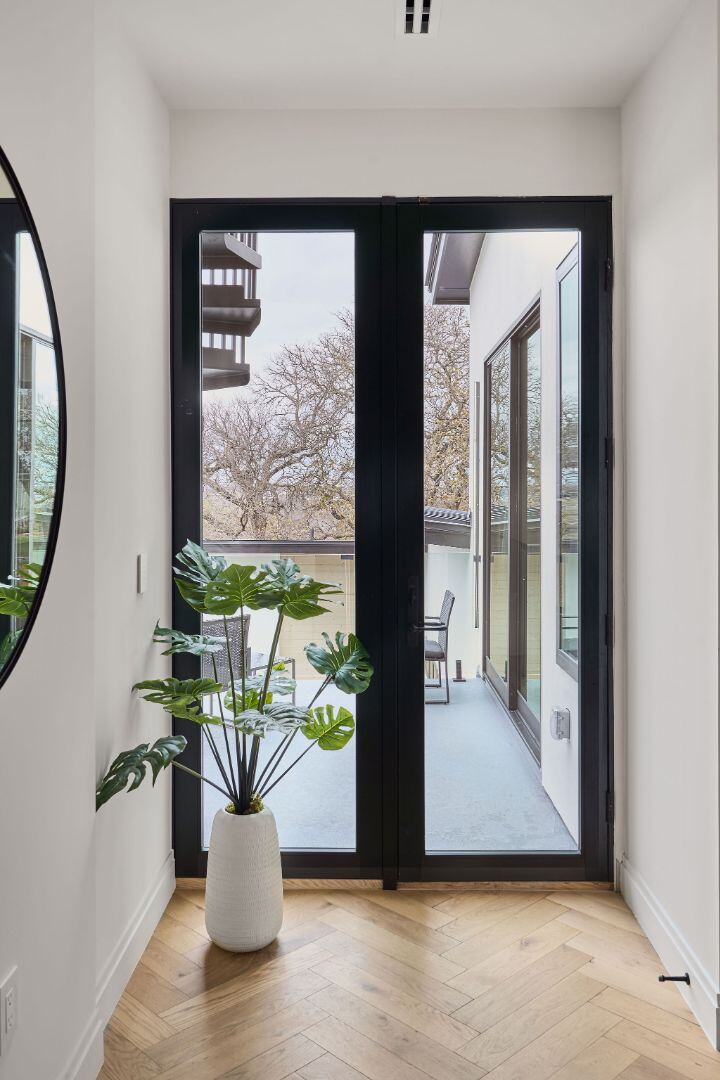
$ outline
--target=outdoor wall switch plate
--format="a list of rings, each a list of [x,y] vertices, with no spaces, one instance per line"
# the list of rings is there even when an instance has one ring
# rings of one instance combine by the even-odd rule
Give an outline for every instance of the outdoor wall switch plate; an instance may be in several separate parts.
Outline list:
[[[143,553],[137,555],[137,592],[139,595],[143,595],[146,589],[147,579],[147,555]]]
[[[558,707],[553,707],[551,711],[550,726],[550,733],[553,739],[558,740],[570,740],[570,709]]]
[[[0,985],[0,1058],[8,1053],[12,1039],[18,1023],[18,1001],[17,978],[17,970],[15,966]]]

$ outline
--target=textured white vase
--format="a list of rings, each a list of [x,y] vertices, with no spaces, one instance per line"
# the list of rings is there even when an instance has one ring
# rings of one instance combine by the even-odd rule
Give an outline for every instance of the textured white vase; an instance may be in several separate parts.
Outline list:
[[[221,810],[214,817],[208,854],[205,913],[207,931],[212,941],[222,948],[234,952],[249,952],[261,949],[276,938],[281,927],[283,915],[283,893],[281,863],[276,823],[272,812],[267,808],[256,814],[237,815]]]

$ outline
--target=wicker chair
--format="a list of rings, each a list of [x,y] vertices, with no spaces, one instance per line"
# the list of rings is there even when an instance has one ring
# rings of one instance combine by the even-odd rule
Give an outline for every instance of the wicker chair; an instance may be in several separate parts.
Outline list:
[[[446,696],[445,701],[428,701],[427,704],[450,703],[448,667],[448,646],[449,624],[455,600],[454,594],[446,589],[439,616],[426,616],[422,629],[438,635],[436,639],[425,637],[424,644],[424,657],[426,662],[436,664],[438,668],[438,682],[425,683],[429,687],[442,688],[442,668],[444,664],[445,674]]]
[[[202,675],[206,678],[214,679],[213,657],[217,666],[218,680],[227,689],[230,685],[230,674],[227,653],[225,649],[211,655],[202,656]],[[232,616],[227,618],[228,635],[235,679],[239,679],[242,673],[241,662],[241,616]],[[204,616],[202,630],[203,634],[210,636],[224,637],[223,619],[210,619]],[[244,615],[245,671],[249,673],[251,665],[249,639],[250,615]]]

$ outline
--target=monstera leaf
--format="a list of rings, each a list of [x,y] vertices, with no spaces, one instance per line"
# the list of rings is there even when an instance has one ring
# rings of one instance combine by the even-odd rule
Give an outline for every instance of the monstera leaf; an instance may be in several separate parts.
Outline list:
[[[337,687],[344,693],[358,695],[368,688],[374,671],[367,652],[355,635],[350,634],[346,641],[345,635],[337,632],[334,643],[326,632],[322,633],[326,644],[324,648],[313,643],[305,646],[305,653],[310,664],[320,673],[330,677]]]
[[[296,680],[279,672],[270,676],[266,704],[272,702],[274,694],[283,697],[290,696],[296,689]],[[245,711],[257,709],[260,700],[265,677],[264,675],[247,676],[245,683]],[[223,702],[224,706],[232,713],[234,707],[239,715],[243,711],[242,698],[242,681],[235,680],[235,694],[231,691],[226,692]]]
[[[158,622],[154,630],[153,641],[169,646],[163,650],[162,655],[189,654],[197,656],[208,655],[222,651],[225,647],[225,642],[223,638],[203,635],[189,635],[173,629],[160,627]]]
[[[222,724],[221,718],[203,712],[197,703],[203,697],[222,691],[222,685],[209,678],[182,680],[174,678],[146,680],[133,685],[135,691],[149,691],[141,695],[145,700],[162,705],[165,711],[176,717],[189,720],[197,723]]]
[[[6,615],[18,618],[26,618],[29,614],[35,599],[42,569],[41,564],[24,564],[19,568],[17,574],[10,577],[8,584],[0,584],[0,615]]]
[[[199,612],[207,613],[208,609],[206,605],[208,585],[217,578],[227,566],[226,560],[221,556],[217,557],[208,554],[203,548],[189,540],[175,558],[180,565],[174,568],[175,581],[181,595],[189,605]]]
[[[326,597],[339,594],[343,591],[336,585],[316,581],[300,573],[298,565],[291,559],[279,559],[263,565],[266,576],[264,587],[265,601],[263,606],[276,609],[286,617],[296,620],[301,620],[325,613],[331,609],[323,605]]]
[[[208,584],[206,596],[206,610],[214,614],[233,615],[242,607],[255,610],[265,606],[265,595],[263,587],[266,576],[265,570],[250,566],[232,564],[227,566]]]
[[[335,711],[334,706],[329,705],[319,706],[308,711],[308,721],[303,728],[303,733],[310,741],[316,741],[318,746],[324,750],[338,750],[343,748],[353,736],[355,729],[355,721],[350,711],[341,706]]]
[[[0,671],[6,665],[16,645],[22,636],[23,628],[17,630],[8,632],[4,637],[0,639]]]
[[[186,739],[178,734],[159,738],[151,747],[145,743],[118,755],[96,789],[96,811],[115,794],[126,789],[128,781],[132,778],[128,791],[134,790],[145,780],[147,767],[151,768],[154,785],[161,770],[168,767],[171,763],[186,747]]]
[[[290,704],[278,703],[265,704],[262,712],[257,709],[246,709],[236,717],[235,724],[238,729],[245,734],[264,738],[270,731],[275,731],[285,734],[289,734],[301,727],[308,721],[308,711]]]

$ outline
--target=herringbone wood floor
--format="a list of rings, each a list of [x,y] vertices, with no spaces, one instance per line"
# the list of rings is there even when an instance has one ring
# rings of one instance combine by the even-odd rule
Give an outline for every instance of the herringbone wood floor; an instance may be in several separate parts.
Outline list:
[[[210,1080],[216,1078],[331,1080],[471,1080],[488,1075],[494,1080],[680,1080],[720,1080],[720,1060],[672,984],[658,984],[659,960],[621,898],[612,892],[532,891],[485,892],[344,890],[287,891],[283,930],[277,942],[258,954],[231,955],[210,944],[205,933],[202,890],[184,887],[176,892],[108,1027],[102,1080]]]

